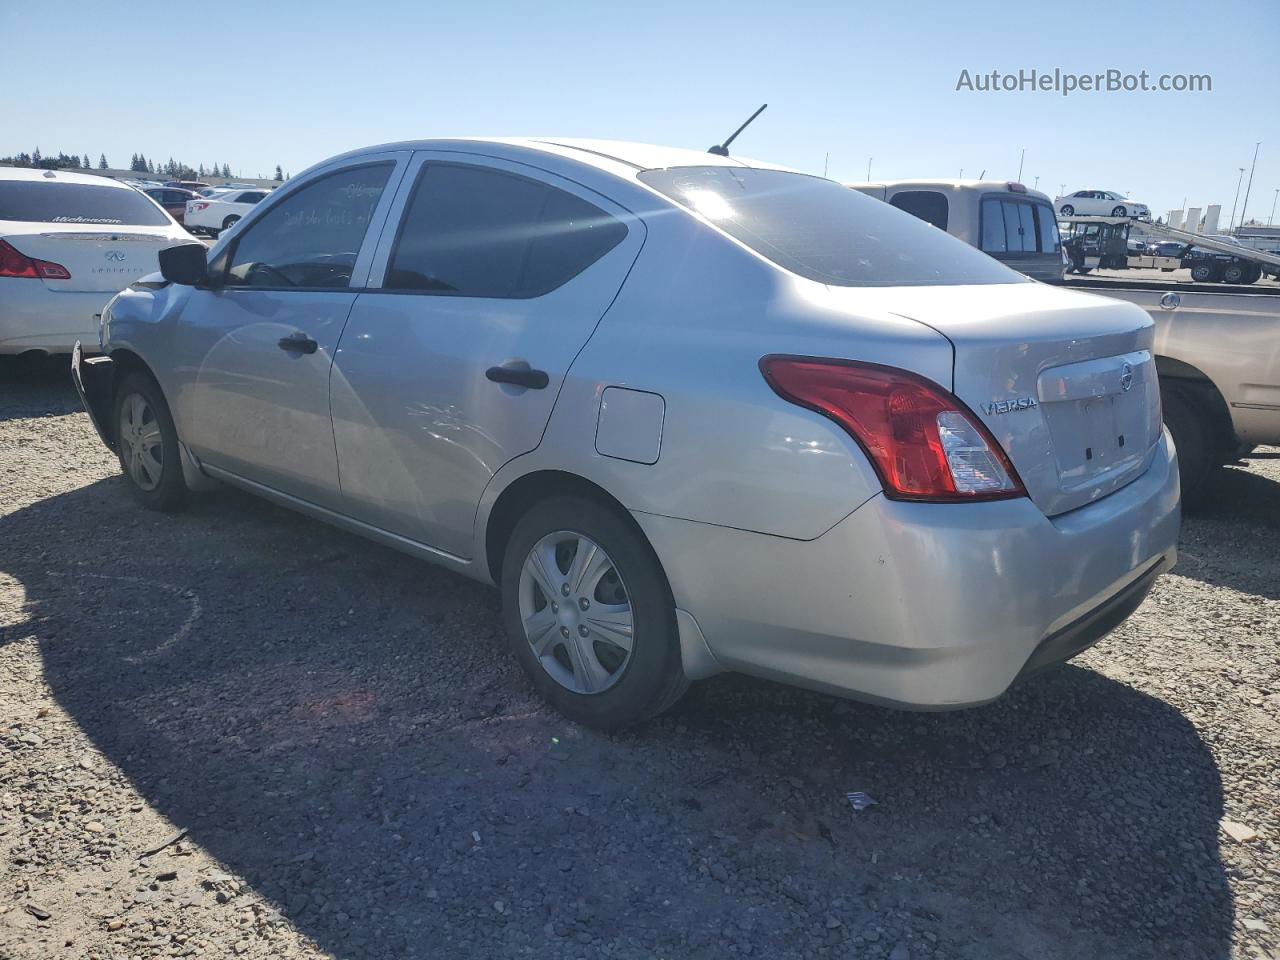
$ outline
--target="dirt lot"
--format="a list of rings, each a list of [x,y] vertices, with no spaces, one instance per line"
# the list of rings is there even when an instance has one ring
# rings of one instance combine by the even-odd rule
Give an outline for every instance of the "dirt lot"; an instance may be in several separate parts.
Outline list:
[[[537,703],[501,644],[493,591],[234,492],[221,492],[170,518],[136,508],[59,370],[24,381],[0,372],[0,956],[9,959],[160,957],[846,957],[869,958],[1276,958],[1280,949],[1280,450],[1266,449],[1222,477],[1216,510],[1186,521],[1180,564],[1129,622],[1080,660],[1027,682],[997,704],[963,713],[918,715],[849,703],[738,676],[703,682],[668,716],[626,736],[606,737],[571,726]],[[865,790],[878,804],[854,813],[844,793]]]

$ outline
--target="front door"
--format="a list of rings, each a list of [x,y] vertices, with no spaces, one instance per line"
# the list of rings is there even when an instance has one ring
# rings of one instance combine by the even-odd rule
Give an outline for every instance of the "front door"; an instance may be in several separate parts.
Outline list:
[[[182,437],[198,457],[209,466],[324,506],[336,507],[339,497],[336,457],[329,415],[329,376],[332,359],[352,305],[368,271],[380,225],[389,208],[397,159],[390,155],[319,173],[279,196],[213,258],[210,285],[193,290],[180,318],[181,336],[174,338],[183,352],[175,405]]]
[[[577,184],[523,164],[457,154],[417,153],[395,205],[400,227],[385,229],[368,290],[357,298],[338,348],[331,383],[332,414],[346,514],[459,557],[470,557],[475,510],[485,486],[503,463],[538,446],[562,382],[572,362],[617,294],[642,244],[643,225],[607,199]]]

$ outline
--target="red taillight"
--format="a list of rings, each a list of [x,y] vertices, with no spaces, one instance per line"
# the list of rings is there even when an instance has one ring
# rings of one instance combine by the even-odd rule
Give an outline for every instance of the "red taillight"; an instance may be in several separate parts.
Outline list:
[[[39,278],[53,280],[70,279],[70,272],[60,264],[28,257],[0,238],[0,277],[23,278]]]
[[[1024,184],[1017,182],[1007,182],[1007,187],[1010,192],[1021,193],[1026,193],[1027,189]]]
[[[977,418],[956,398],[933,382],[910,372],[880,365],[819,358],[769,356],[760,360],[760,368],[770,386],[784,399],[816,411],[836,422],[863,448],[877,472],[887,496],[896,499],[946,501],[990,500],[1024,496],[1026,492],[1002,449]]]
[[[193,213],[207,208],[210,204],[202,202],[191,202],[187,205]]]

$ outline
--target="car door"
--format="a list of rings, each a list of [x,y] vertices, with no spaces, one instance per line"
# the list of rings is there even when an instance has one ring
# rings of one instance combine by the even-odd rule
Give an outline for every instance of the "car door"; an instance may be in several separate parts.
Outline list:
[[[403,213],[384,230],[367,291],[358,296],[335,358],[331,390],[333,425],[346,512],[357,519],[458,557],[470,557],[477,504],[486,485],[501,465],[538,446],[565,374],[620,289],[643,241],[644,225],[610,200],[578,184],[524,164],[451,153],[420,152],[403,181],[396,209]]]
[[[333,355],[354,300],[367,277],[375,243],[408,155],[407,151],[370,157],[319,172],[283,192],[218,252],[210,266],[211,282],[193,290],[182,312],[175,342],[183,360],[177,366],[183,379],[175,401],[182,438],[207,467],[322,505],[335,506],[339,498],[336,457],[329,417],[328,381]]]

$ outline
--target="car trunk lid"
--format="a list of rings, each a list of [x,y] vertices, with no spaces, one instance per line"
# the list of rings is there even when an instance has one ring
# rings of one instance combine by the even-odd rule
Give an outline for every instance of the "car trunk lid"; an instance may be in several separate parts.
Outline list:
[[[1053,516],[1098,500],[1139,477],[1149,465],[1162,431],[1158,383],[1152,355],[1153,328],[1149,318],[1132,304],[1035,283],[995,285],[858,289],[859,297],[876,301],[884,311],[921,322],[947,337],[954,346],[953,392],[980,418],[1007,453],[1031,497],[1046,515]]]
[[[117,292],[138,277],[158,270],[158,251],[179,241],[163,233],[149,233],[145,229],[93,230],[79,226],[74,229],[58,229],[52,225],[41,225],[42,229],[25,232],[6,232],[3,239],[25,256],[55,263],[65,267],[70,275],[69,279],[45,279],[41,281],[49,290],[64,292]]]

